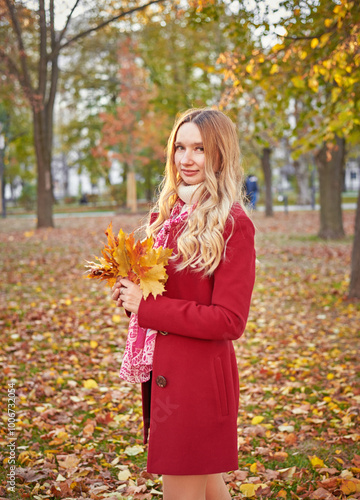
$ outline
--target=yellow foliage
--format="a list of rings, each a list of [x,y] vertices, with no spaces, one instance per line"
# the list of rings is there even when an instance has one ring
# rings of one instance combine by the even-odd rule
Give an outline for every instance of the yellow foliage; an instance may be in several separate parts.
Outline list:
[[[344,8],[340,5],[336,5],[333,10],[334,13],[336,14],[340,14],[343,9]]]
[[[321,459],[314,455],[315,456],[308,456],[309,459],[313,467],[316,468],[324,467],[325,465],[322,459]]]
[[[256,473],[258,472],[257,467],[257,463],[253,463],[252,465],[251,463],[250,470],[252,473]]]
[[[121,316],[117,314],[114,314],[112,317],[112,319],[113,323],[118,324],[121,322]]]
[[[252,418],[251,424],[254,425],[260,424],[264,419],[264,417],[262,416],[256,416]]]
[[[319,40],[316,38],[315,38],[311,40],[311,48],[314,49],[319,45]]]
[[[329,40],[331,35],[331,33],[327,33],[323,34],[320,38],[320,46],[323,47],[324,47]]]
[[[98,386],[97,382],[93,379],[88,379],[83,381],[83,387],[87,389],[97,388]]]
[[[333,22],[333,20],[329,18],[325,19],[324,24],[326,28],[327,26],[327,28],[331,26]]]
[[[107,235],[108,243],[102,251],[102,258],[95,257],[100,263],[87,262],[88,278],[103,280],[107,281],[109,286],[113,286],[118,277],[126,278],[141,286],[145,300],[150,293],[155,297],[163,292],[167,277],[165,269],[172,251],[171,249],[159,247],[158,249],[153,248],[154,242],[152,237],[147,238],[142,241],[136,241],[132,232],[129,236],[120,229],[118,236],[113,235],[112,225],[111,222],[105,233]]]
[[[254,64],[253,63],[249,63],[246,67],[246,69],[245,67],[247,73],[251,74],[254,68]]]
[[[293,84],[296,88],[303,89],[305,88],[305,83],[303,79],[300,77],[296,76],[292,78],[291,79],[291,80]]]
[[[341,93],[341,89],[337,87],[336,87],[332,89],[331,94],[331,99],[332,103],[336,102],[338,98]]]
[[[255,493],[258,488],[263,486],[262,484],[244,483],[240,485],[240,491],[245,497],[250,498],[255,496]]]
[[[311,90],[315,92],[318,92],[319,85],[318,80],[314,77],[310,77],[308,81],[308,85]]]
[[[277,44],[273,46],[272,49],[273,52],[278,52],[278,51],[283,49],[286,46],[283,44]]]

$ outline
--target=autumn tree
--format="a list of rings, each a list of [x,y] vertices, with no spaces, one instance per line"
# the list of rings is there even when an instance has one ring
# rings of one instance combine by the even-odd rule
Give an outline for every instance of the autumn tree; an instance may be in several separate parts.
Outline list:
[[[109,184],[109,169],[91,153],[100,139],[103,124],[98,114],[112,107],[116,101],[119,88],[118,74],[119,64],[117,55],[119,39],[118,27],[111,24],[95,32],[91,36],[80,39],[77,43],[77,51],[65,49],[62,65],[62,78],[59,82],[59,95],[58,114],[55,131],[56,139],[55,153],[63,165],[65,190],[67,185],[67,175],[70,170],[87,173],[93,186],[97,185],[99,179],[104,179]]]
[[[17,88],[13,81],[9,85],[5,85],[1,88],[0,95],[0,205],[3,217],[6,217],[6,210],[5,187],[9,186],[13,199],[16,185],[28,185],[34,180],[34,155],[33,140],[31,122],[31,115],[24,102],[21,95],[16,92]]]
[[[192,107],[211,105],[216,104],[221,96],[222,86],[221,80],[214,72],[214,66],[219,55],[223,51],[232,43],[227,29],[237,16],[228,11],[225,2],[218,1],[202,2],[202,8],[197,10],[196,6],[185,8],[183,4],[165,5],[161,18],[154,16],[146,23],[138,34],[139,52],[151,79],[158,91],[153,100],[155,106],[159,113],[169,116],[169,127],[173,122],[174,118],[179,111]]]
[[[255,61],[256,57],[264,64],[265,58],[258,44],[251,39],[246,46],[242,43],[239,47],[221,54],[218,59],[219,69],[228,85],[224,91],[219,104],[222,109],[234,109],[236,119],[240,133],[240,143],[245,155],[250,153],[255,156],[262,170],[265,184],[265,216],[273,216],[273,196],[272,177],[271,154],[274,148],[278,147],[284,139],[288,138],[290,129],[287,111],[289,101],[285,99],[269,99],[269,91],[273,77],[274,71],[270,65],[262,67],[260,72]]]
[[[110,113],[104,136],[107,150],[111,146],[113,159],[120,149],[122,153],[117,157],[123,164],[126,171],[129,167],[129,163],[123,155],[125,150],[129,148],[129,137],[134,138],[132,130],[136,130],[135,134],[139,139],[143,132],[145,136],[139,141],[135,141],[141,146],[139,158],[133,163],[137,165],[137,177],[142,178],[146,186],[146,197],[151,198],[155,185],[159,182],[160,166],[163,170],[164,148],[165,142],[175,117],[179,111],[194,106],[204,106],[216,103],[221,93],[221,80],[213,74],[213,67],[219,54],[231,42],[230,37],[225,28],[230,25],[235,15],[227,11],[224,3],[219,1],[215,5],[203,3],[201,9],[197,9],[196,5],[185,8],[179,4],[165,5],[161,16],[150,16],[141,29],[131,34],[131,39],[138,49],[133,53],[131,65],[126,74],[118,74],[117,79],[121,90],[117,99],[117,112]],[[127,120],[116,118],[118,125],[113,124],[115,113],[125,113],[129,113],[131,127],[127,126]],[[123,84],[126,80],[131,81],[132,94],[138,92],[138,96],[131,97],[130,92],[125,93]],[[120,50],[119,66],[122,67],[122,61],[131,54],[126,55],[126,47]],[[109,137],[112,133],[115,142],[112,146]],[[143,96],[146,96],[147,104],[142,103]],[[154,147],[159,148],[159,153],[154,153]],[[120,130],[125,134],[121,138]]]
[[[304,126],[308,127],[307,133],[302,137],[300,147],[313,147],[316,142],[318,149],[315,155],[320,179],[321,224],[319,235],[325,238],[338,238],[344,235],[341,212],[341,193],[343,185],[343,175],[346,153],[346,143],[357,142],[360,138],[358,112],[360,104],[360,95],[358,91],[360,80],[360,3],[343,1],[339,2],[321,0],[302,9],[296,1],[288,0],[282,3],[290,15],[280,23],[286,28],[286,34],[282,39],[277,52],[281,60],[288,51],[295,51],[298,59],[297,67],[303,71],[293,72],[292,80],[295,87],[303,93],[312,92],[311,104],[302,115],[301,119]],[[352,265],[349,297],[360,297],[360,215],[358,199],[355,227],[355,233],[352,256]]]
[[[101,140],[93,152],[95,157],[101,159],[109,168],[114,159],[121,163],[127,186],[127,205],[134,213],[137,209],[136,173],[140,173],[144,167],[153,159],[160,161],[164,159],[164,139],[165,134],[161,125],[161,116],[156,115],[150,101],[155,91],[151,87],[146,69],[141,65],[136,43],[130,36],[120,42],[118,52],[119,64],[118,79],[120,88],[113,111],[100,113],[100,117],[103,123]]]
[[[346,142],[357,141],[359,136],[359,121],[357,115],[359,103],[359,94],[357,90],[360,79],[359,31],[360,27],[360,5],[355,2],[338,2],[321,0],[317,2],[303,4],[295,0],[287,0],[281,3],[285,13],[279,22],[277,28],[281,27],[283,35],[271,50],[262,50],[252,55],[250,72],[254,85],[259,85],[266,93],[268,101],[284,100],[285,107],[299,99],[302,103],[302,110],[298,113],[296,124],[293,128],[293,143],[294,156],[311,151],[315,156],[319,172],[320,188],[320,226],[319,235],[324,238],[340,238],[344,235],[341,211],[341,195],[346,146]],[[358,261],[360,252],[356,245],[359,239],[355,233],[350,296],[360,296],[360,282]],[[235,69],[234,87],[243,73]],[[270,31],[270,27],[264,23],[265,33]],[[360,225],[357,221],[355,232]],[[355,272],[357,278],[353,278]]]
[[[74,16],[79,10],[80,0],[75,0],[69,10],[65,21],[60,29],[57,26],[59,22],[59,4],[52,0],[47,5],[44,0],[38,0],[36,11],[28,7],[28,4],[11,0],[2,0],[1,6],[3,17],[0,34],[2,43],[0,50],[0,64],[10,77],[17,79],[32,111],[37,168],[37,203],[38,227],[53,226],[52,207],[53,202],[51,164],[53,147],[54,104],[57,93],[60,74],[59,59],[65,48],[72,46],[77,41],[109,25],[143,10],[152,5],[159,3],[163,0],[153,0],[140,4],[123,4],[115,10],[111,3],[100,6],[100,15],[94,17],[93,12],[99,12],[97,4],[87,3],[86,11],[81,14],[82,24],[76,32],[72,29]],[[109,12],[106,17],[103,12]]]

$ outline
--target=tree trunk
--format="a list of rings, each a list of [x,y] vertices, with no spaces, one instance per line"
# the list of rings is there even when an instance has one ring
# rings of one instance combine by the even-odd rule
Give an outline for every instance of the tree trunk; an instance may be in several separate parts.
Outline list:
[[[298,191],[297,204],[302,205],[307,205],[311,203],[311,196],[309,182],[309,176],[308,163],[304,157],[300,157],[299,160],[294,161],[295,176],[297,181]]]
[[[129,170],[127,174],[127,207],[130,208],[131,212],[134,213],[137,211],[137,202],[136,185],[136,181],[135,172]]]
[[[5,190],[5,180],[4,171],[5,169],[4,160],[5,144],[3,148],[1,143],[2,139],[0,134],[0,208],[2,215],[3,218],[7,217],[6,216],[6,211]]]
[[[337,137],[335,149],[330,150],[325,143],[315,158],[318,167],[319,179],[320,203],[320,229],[318,235],[324,239],[338,239],[343,238],[345,234],[343,229],[341,200],[343,173],[345,154],[345,139]]]
[[[360,189],[358,197],[355,223],[354,238],[352,252],[351,270],[351,274],[349,290],[349,298],[355,298],[360,299]]]
[[[265,183],[265,212],[266,216],[273,216],[272,188],[272,174],[270,161],[271,149],[269,148],[263,148],[261,160],[261,165],[263,170]]]
[[[51,150],[47,141],[46,122],[44,109],[33,109],[34,139],[37,162],[37,228],[48,227],[54,227],[52,210],[53,204],[53,198],[51,176]]]
[[[152,175],[152,173],[153,163],[151,162],[143,167],[144,171],[145,185],[145,193],[146,201],[151,202],[153,197]]]
[[[69,168],[67,163],[67,159],[65,153],[62,153],[61,157],[62,169],[62,174],[63,192],[63,196],[68,198],[69,194]]]

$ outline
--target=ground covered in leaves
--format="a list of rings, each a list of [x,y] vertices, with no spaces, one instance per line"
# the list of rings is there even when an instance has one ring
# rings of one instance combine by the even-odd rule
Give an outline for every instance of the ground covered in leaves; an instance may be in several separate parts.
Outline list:
[[[120,381],[118,373],[126,336],[127,318],[111,302],[109,290],[101,283],[84,279],[84,260],[99,254],[109,219],[99,218],[72,218],[57,220],[57,229],[33,231],[34,220],[14,219],[0,221],[1,282],[0,331],[1,396],[2,414],[0,433],[0,498],[54,499],[59,498],[113,499],[156,498],[161,497],[161,477],[146,473],[146,448],[142,443],[141,400],[138,386]],[[239,471],[224,475],[234,499],[249,497],[304,499],[360,498],[360,386],[359,345],[360,305],[347,302],[354,213],[344,213],[347,237],[344,241],[327,243],[317,239],[318,213],[277,214],[272,220],[255,213],[259,267],[249,320],[245,334],[235,345],[240,375],[239,448]],[[5,491],[13,473],[8,412],[12,386],[16,394],[16,493]],[[115,216],[113,220],[114,230],[129,231],[139,223],[138,216]]]

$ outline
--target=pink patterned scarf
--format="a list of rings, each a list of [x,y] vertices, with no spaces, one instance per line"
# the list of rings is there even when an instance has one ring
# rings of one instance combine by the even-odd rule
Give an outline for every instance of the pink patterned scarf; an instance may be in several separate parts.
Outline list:
[[[120,376],[122,379],[132,383],[145,382],[150,379],[150,375],[152,368],[154,351],[157,331],[140,327],[138,323],[138,315],[132,313],[130,319],[127,340],[124,354],[120,371]],[[166,220],[157,235],[154,244],[154,248],[158,248],[159,246],[166,247],[170,231],[172,226],[186,220],[188,216],[188,211],[181,213],[184,203],[180,198],[174,206],[170,218]]]

